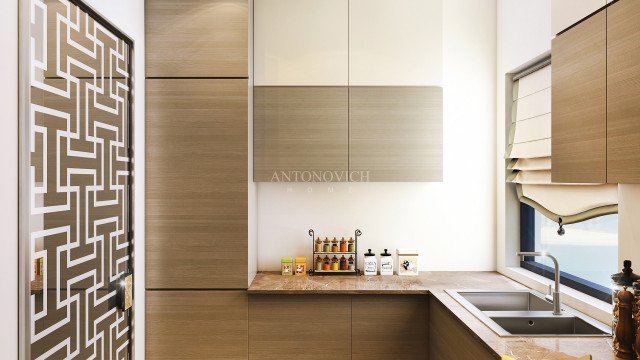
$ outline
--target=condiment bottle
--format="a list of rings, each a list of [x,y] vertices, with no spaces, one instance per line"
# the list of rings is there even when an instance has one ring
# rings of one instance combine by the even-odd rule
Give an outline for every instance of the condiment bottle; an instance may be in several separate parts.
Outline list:
[[[384,249],[384,253],[381,254],[380,261],[380,275],[393,275],[393,258],[390,253],[388,253],[387,249]]]
[[[338,242],[336,238],[334,236],[333,242],[332,240],[331,252],[337,253],[339,250]]]
[[[636,328],[635,330],[636,336],[635,345],[636,357],[640,360],[640,281],[634,283],[635,304],[634,311],[634,315]]]
[[[343,236],[342,239],[340,240],[340,244],[339,246],[340,248],[340,252],[343,253],[347,252],[347,245],[346,241]]]
[[[348,270],[347,260],[344,255],[340,258],[340,261],[339,266],[340,270]]]
[[[318,237],[315,242],[315,248],[314,246],[315,252],[322,252],[322,242],[319,237]]]
[[[612,329],[616,329],[619,319],[619,314],[618,293],[627,287],[631,287],[635,281],[640,281],[640,276],[633,273],[632,264],[631,260],[624,260],[623,264],[623,268],[621,272],[611,275],[612,282],[613,300],[613,316]],[[613,337],[613,341],[615,345],[617,342],[617,335],[614,330]]]
[[[368,252],[364,254],[364,274],[367,275],[377,275],[377,261],[374,253],[371,252],[371,249],[368,249]]]
[[[323,252],[327,252],[327,253],[331,251],[331,247],[329,239],[326,236],[325,239],[323,243]]]
[[[348,260],[348,270],[355,270],[355,262],[353,256],[350,256]]]
[[[355,252],[355,244],[353,238],[350,238],[348,241],[348,252],[353,253]]]
[[[323,260],[323,265],[322,270],[328,271],[329,269],[330,271],[330,266],[331,262],[327,254]]]
[[[613,344],[614,346],[614,353],[617,359],[634,359],[633,349],[633,345],[635,341],[634,332],[633,315],[632,313],[634,297],[631,292],[627,291],[627,287],[625,287],[620,291],[618,293],[618,321],[614,330],[615,335]]]
[[[322,270],[323,268],[323,263],[322,258],[318,255],[316,259],[315,266],[315,270]]]
[[[331,270],[339,270],[339,261],[336,255],[335,254],[331,260]]]

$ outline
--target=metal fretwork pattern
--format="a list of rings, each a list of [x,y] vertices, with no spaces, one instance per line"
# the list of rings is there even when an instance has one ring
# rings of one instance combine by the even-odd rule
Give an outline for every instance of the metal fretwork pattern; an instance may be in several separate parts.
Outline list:
[[[131,273],[130,190],[131,186],[130,115],[130,46],[87,12],[67,0],[30,0],[29,16],[30,24],[30,109],[27,118],[29,157],[30,260],[33,264],[28,310],[30,319],[28,339],[31,359],[129,359],[131,344],[130,313],[119,308],[116,295],[125,275]]]

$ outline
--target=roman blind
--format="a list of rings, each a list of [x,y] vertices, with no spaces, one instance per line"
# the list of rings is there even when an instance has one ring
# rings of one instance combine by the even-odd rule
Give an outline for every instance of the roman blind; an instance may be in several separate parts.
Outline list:
[[[520,201],[533,207],[550,219],[557,222],[561,219],[563,224],[569,224],[608,214],[617,213],[618,195],[616,184],[568,184],[552,183],[551,178],[552,155],[551,140],[551,65],[549,59],[526,71],[515,76],[513,84],[511,120],[509,135],[509,143],[506,151],[507,165],[507,181],[515,183]]]

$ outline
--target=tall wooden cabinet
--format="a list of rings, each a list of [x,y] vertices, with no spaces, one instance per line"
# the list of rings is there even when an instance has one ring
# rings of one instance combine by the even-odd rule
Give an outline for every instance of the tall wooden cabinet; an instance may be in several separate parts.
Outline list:
[[[640,3],[632,0],[619,0],[557,35],[552,44],[552,181],[562,183],[640,183],[640,64],[640,26],[637,20],[640,15]]]

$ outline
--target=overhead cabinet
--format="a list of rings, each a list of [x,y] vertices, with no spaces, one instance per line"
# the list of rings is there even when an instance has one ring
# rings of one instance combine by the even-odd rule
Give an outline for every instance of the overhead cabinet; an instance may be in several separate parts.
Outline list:
[[[640,58],[640,24],[637,20],[640,15],[640,3],[632,0],[620,0],[603,9],[556,36],[552,44],[552,181],[560,183],[640,183]]]

